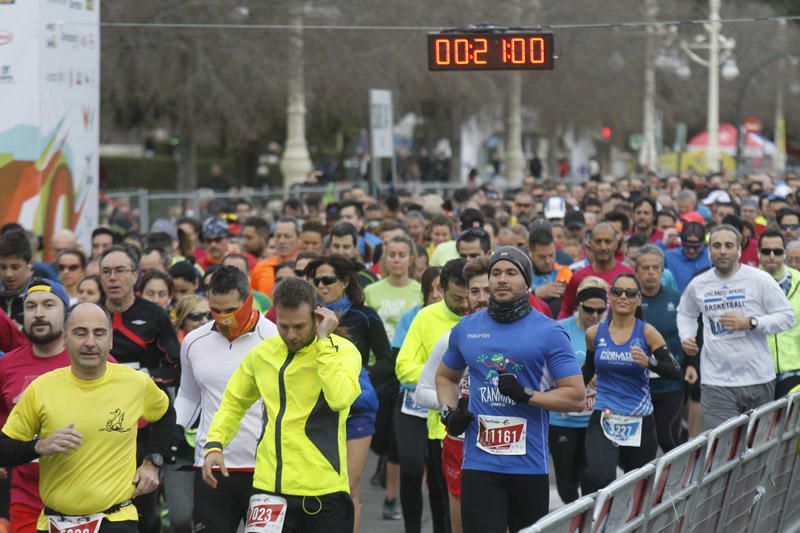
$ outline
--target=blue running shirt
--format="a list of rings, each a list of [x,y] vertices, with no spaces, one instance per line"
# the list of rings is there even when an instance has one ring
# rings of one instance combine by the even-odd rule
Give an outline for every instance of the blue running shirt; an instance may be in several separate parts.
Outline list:
[[[644,416],[652,414],[653,410],[649,386],[649,369],[640,367],[633,361],[630,350],[632,346],[640,346],[649,357],[651,353],[645,337],[645,322],[637,319],[631,336],[626,343],[619,345],[615,344],[608,330],[608,321],[599,322],[594,344],[595,354],[594,358],[597,380],[595,410],[609,409],[612,413],[633,416]]]
[[[529,405],[517,404],[499,392],[497,385],[499,373],[503,371],[514,372],[522,386],[541,392],[553,388],[556,381],[572,375],[580,375],[580,369],[568,336],[556,322],[534,310],[520,320],[506,324],[492,320],[485,310],[465,317],[453,328],[443,362],[448,368],[459,371],[469,367],[470,395],[469,409],[476,418],[466,430],[463,469],[518,474],[548,474],[548,414],[546,410]],[[523,448],[520,437],[522,426],[525,435]],[[479,447],[479,435],[482,439]]]

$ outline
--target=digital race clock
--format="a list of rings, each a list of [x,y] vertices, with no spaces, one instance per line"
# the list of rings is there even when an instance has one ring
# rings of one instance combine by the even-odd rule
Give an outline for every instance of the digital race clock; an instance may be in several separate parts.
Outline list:
[[[513,70],[528,69],[537,70],[554,69],[554,35],[551,31],[541,30],[515,30],[494,31],[451,31],[428,33],[428,48],[429,70]]]

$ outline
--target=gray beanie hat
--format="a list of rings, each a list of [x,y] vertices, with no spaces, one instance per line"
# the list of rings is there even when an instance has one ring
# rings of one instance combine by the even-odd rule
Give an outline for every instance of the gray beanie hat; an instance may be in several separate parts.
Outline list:
[[[529,256],[517,248],[510,246],[504,246],[497,249],[492,255],[489,262],[489,266],[490,272],[494,265],[499,261],[504,260],[508,261],[515,265],[524,277],[527,286],[530,286],[533,273],[533,266]]]

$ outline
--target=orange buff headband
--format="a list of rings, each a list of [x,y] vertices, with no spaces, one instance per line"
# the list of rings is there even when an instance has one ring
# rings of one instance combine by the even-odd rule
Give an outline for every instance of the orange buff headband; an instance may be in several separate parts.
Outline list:
[[[253,296],[251,290],[241,308],[236,311],[226,314],[218,314],[212,311],[212,315],[216,323],[217,329],[231,342],[243,334],[251,330],[258,320],[259,315],[259,311],[253,308]]]

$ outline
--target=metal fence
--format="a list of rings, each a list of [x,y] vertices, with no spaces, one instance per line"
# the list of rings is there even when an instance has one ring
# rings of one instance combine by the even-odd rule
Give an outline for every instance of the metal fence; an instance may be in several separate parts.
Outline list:
[[[344,184],[336,183],[320,186],[294,186],[287,192],[282,189],[262,190],[244,189],[236,193],[215,192],[210,189],[199,189],[189,192],[165,191],[153,191],[143,188],[106,191],[100,193],[100,201],[105,203],[106,208],[100,216],[108,218],[114,209],[124,211],[136,228],[149,228],[151,223],[158,218],[175,218],[183,216],[192,216],[200,219],[208,214],[208,206],[213,201],[244,198],[251,202],[260,215],[270,211],[279,211],[281,202],[292,197],[304,199],[317,198],[321,199],[330,198],[339,199],[342,192],[359,185],[378,198],[398,192],[407,192],[413,195],[435,194],[443,197],[450,191],[464,187],[465,183],[453,182],[413,182],[394,185],[388,184],[377,185],[364,182],[350,182]]]
[[[592,495],[584,497],[549,514],[523,532],[528,533],[616,533],[621,532],[662,533],[695,532],[699,533],[792,532],[800,531],[800,479],[797,444],[800,433],[800,392],[789,397],[772,402],[751,412],[732,419],[673,450],[647,465],[622,476],[609,486]]]

